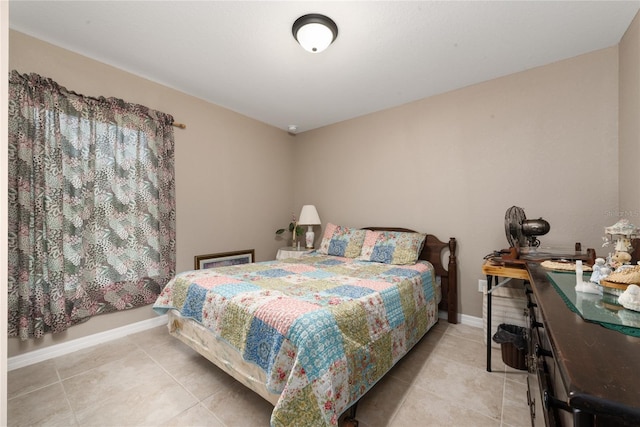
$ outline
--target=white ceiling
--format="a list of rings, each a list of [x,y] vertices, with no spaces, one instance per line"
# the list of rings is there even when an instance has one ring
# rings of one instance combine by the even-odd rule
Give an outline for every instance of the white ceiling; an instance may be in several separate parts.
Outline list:
[[[11,0],[9,20],[11,28],[203,99],[283,129],[295,124],[301,132],[516,72],[521,71],[617,44],[640,7],[640,1],[254,1],[39,1]],[[332,18],[340,28],[337,40],[325,51],[316,55],[306,52],[292,39],[291,26],[298,17],[308,13],[322,13]]]

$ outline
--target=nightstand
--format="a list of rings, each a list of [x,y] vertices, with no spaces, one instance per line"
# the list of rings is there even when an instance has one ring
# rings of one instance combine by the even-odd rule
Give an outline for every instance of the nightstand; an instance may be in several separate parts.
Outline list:
[[[279,249],[276,256],[276,260],[280,260],[290,258],[300,258],[304,254],[312,252],[315,249],[311,249],[301,248],[299,249],[295,247],[284,247]]]

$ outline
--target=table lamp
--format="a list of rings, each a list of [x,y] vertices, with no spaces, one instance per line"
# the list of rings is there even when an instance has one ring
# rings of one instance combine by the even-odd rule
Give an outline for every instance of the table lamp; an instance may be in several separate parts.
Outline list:
[[[311,226],[316,225],[320,225],[321,223],[318,213],[314,205],[304,205],[301,211],[298,222],[299,225],[307,225],[308,229],[305,236],[306,240],[306,249],[313,249],[313,245],[315,236]]]

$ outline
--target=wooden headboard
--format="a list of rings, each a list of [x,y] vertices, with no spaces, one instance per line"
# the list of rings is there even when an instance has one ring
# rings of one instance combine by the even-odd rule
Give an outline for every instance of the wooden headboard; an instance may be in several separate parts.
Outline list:
[[[448,312],[447,319],[449,323],[458,323],[457,294],[457,264],[456,251],[457,243],[455,238],[451,237],[447,243],[441,241],[433,235],[427,234],[419,259],[429,261],[435,268],[436,275],[441,277],[442,300],[439,305],[439,309]],[[363,227],[366,229],[376,231],[384,231],[417,232],[410,229],[396,227]],[[442,260],[444,251],[448,251],[448,260],[446,269]]]

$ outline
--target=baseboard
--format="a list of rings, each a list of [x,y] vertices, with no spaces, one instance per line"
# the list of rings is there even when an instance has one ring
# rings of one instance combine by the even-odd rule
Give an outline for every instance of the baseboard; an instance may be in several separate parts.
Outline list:
[[[483,328],[483,319],[484,318],[467,315],[462,314],[461,316],[460,323],[473,327],[479,328]]]
[[[99,344],[114,340],[129,335],[159,326],[167,324],[167,315],[160,316],[121,327],[80,338],[57,344],[16,356],[8,358],[7,363],[7,371],[9,371],[64,355]]]
[[[483,320],[481,317],[469,316],[470,315],[458,314],[458,322],[472,327],[483,328]],[[437,316],[441,319],[448,319],[448,312],[440,310]]]

